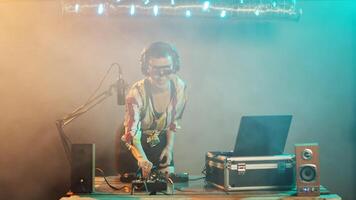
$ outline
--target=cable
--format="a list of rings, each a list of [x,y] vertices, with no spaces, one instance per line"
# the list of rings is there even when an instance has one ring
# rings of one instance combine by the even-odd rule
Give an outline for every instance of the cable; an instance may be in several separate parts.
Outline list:
[[[97,171],[98,169],[99,173],[100,171],[105,181],[109,187],[115,190],[121,190],[125,188],[128,188],[128,186],[123,186],[119,188],[116,187],[110,184],[106,178],[105,174],[103,170],[99,168],[96,168]]]
[[[146,192],[149,193],[149,192],[146,181],[143,181]]]
[[[65,151],[66,157],[71,167],[72,164],[71,157],[70,151],[71,153],[71,146],[72,144],[70,140],[64,133],[63,127],[61,121],[57,121],[56,124],[59,135],[61,139],[62,144]]]
[[[80,115],[86,112],[92,108],[87,108],[86,110],[82,111],[85,107],[86,107],[93,101],[97,98],[101,96],[106,94],[108,92],[110,93],[112,85],[109,90],[109,91],[103,93],[99,96],[97,97],[95,96],[101,87],[103,83],[114,66],[117,66],[119,71],[120,71],[120,65],[117,63],[113,63],[109,68],[104,76],[100,82],[98,86],[94,91],[89,97],[86,102],[77,108],[69,114],[63,119],[63,125],[65,125],[77,117],[76,115]],[[106,98],[99,100],[99,103],[103,100]]]
[[[202,169],[201,173],[206,176],[206,172],[207,168],[206,170],[206,165],[204,165],[203,170]]]
[[[108,75],[110,71],[111,71],[114,66],[117,66],[119,71],[120,69],[120,65],[117,63],[112,63],[110,67],[107,71],[106,73],[100,82],[98,87],[95,90],[92,95],[89,96],[91,97],[89,97],[84,105],[86,105],[96,94],[101,87],[104,81]]]
[[[189,181],[195,181],[207,178],[204,176],[201,177],[189,179]]]

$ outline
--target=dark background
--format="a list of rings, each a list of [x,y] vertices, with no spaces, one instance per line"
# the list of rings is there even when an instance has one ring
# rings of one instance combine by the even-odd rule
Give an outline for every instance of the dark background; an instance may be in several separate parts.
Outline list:
[[[199,175],[203,167],[205,152],[213,150],[232,150],[241,115],[290,114],[294,116],[286,147],[286,152],[293,153],[295,143],[316,142],[320,144],[321,181],[324,186],[346,199],[356,199],[355,187],[356,105],[356,27],[356,3],[352,1],[300,1],[299,6],[304,10],[300,21],[234,21],[215,19],[144,19],[119,17],[91,16],[80,17],[62,16],[60,1],[9,0],[0,2],[0,109],[1,113],[0,126],[0,194],[8,199],[57,199],[69,189],[69,168],[54,122],[79,106],[91,95],[111,63],[118,62],[122,65],[125,78],[130,84],[142,78],[139,67],[139,55],[143,47],[154,41],[161,40],[173,43],[180,52],[182,65],[180,75],[188,82],[189,102],[183,120],[183,129],[176,135],[175,158],[177,171]],[[114,175],[114,140],[115,130],[123,119],[124,108],[116,106],[116,98],[112,97],[66,127],[66,134],[76,143],[96,143],[96,165],[104,169],[106,173]],[[115,81],[117,74],[113,71],[104,83],[103,89]]]

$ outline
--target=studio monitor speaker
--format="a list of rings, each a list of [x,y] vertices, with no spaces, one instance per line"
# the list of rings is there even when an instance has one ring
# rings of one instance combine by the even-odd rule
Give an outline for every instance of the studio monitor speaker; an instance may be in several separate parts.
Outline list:
[[[296,164],[296,172],[297,194],[299,196],[320,196],[320,178],[319,155],[319,145],[316,143],[312,143],[310,144],[295,144]]]
[[[94,190],[93,185],[94,187],[95,169],[95,144],[72,144],[71,151],[71,191],[74,193],[92,193]]]

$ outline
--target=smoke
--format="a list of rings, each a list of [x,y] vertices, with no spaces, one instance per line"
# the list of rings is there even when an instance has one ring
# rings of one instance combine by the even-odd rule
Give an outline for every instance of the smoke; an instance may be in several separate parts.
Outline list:
[[[223,22],[219,20],[177,20],[121,19],[106,17],[61,17],[59,1],[0,1],[0,90],[1,94],[0,147],[1,156],[0,185],[1,196],[10,199],[57,199],[69,189],[69,166],[54,122],[85,102],[93,92],[112,63],[117,62],[122,65],[125,81],[132,83],[142,78],[138,60],[143,47],[154,41],[167,41],[176,45],[181,57],[182,67],[179,73],[188,83],[189,100],[182,123],[183,129],[177,134],[174,154],[177,171],[199,174],[204,163],[204,152],[215,150],[232,150],[241,116],[252,114],[294,114],[286,149],[291,150],[293,144],[307,140],[320,140],[322,151],[351,157],[355,154],[334,148],[339,145],[351,149],[354,144],[346,139],[343,127],[350,127],[355,115],[348,109],[354,105],[354,85],[355,80],[351,52],[355,47],[349,44],[349,39],[355,31],[351,26],[341,29],[335,21],[325,21],[324,15],[331,16],[327,11],[315,5],[307,8],[321,12],[316,16],[304,15],[298,23],[272,22]],[[96,143],[96,165],[103,168],[107,174],[114,175],[114,145],[115,131],[123,119],[124,108],[116,106],[114,95],[65,127],[66,134],[76,143]],[[350,186],[346,189],[341,188],[344,182],[351,182],[350,177],[341,177],[335,182],[330,178],[324,178],[325,184],[344,194],[349,194]],[[334,160],[326,153],[322,155],[323,174],[334,174]],[[114,71],[103,84],[101,92],[115,81],[117,75]],[[340,161],[342,166],[348,166],[349,161]],[[346,20],[340,14],[340,21]],[[194,147],[189,147],[194,142]]]

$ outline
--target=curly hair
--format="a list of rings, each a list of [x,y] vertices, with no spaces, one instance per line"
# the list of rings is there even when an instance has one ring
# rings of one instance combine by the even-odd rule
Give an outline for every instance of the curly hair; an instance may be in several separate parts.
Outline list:
[[[179,56],[178,53],[174,47],[169,44],[168,43],[159,41],[160,42],[155,42],[151,44],[146,48],[142,51],[140,60],[141,64],[141,70],[144,75],[148,75],[148,71],[149,59],[154,58],[163,58],[161,57],[171,56],[173,63],[173,72],[177,72],[179,70],[180,66]]]

